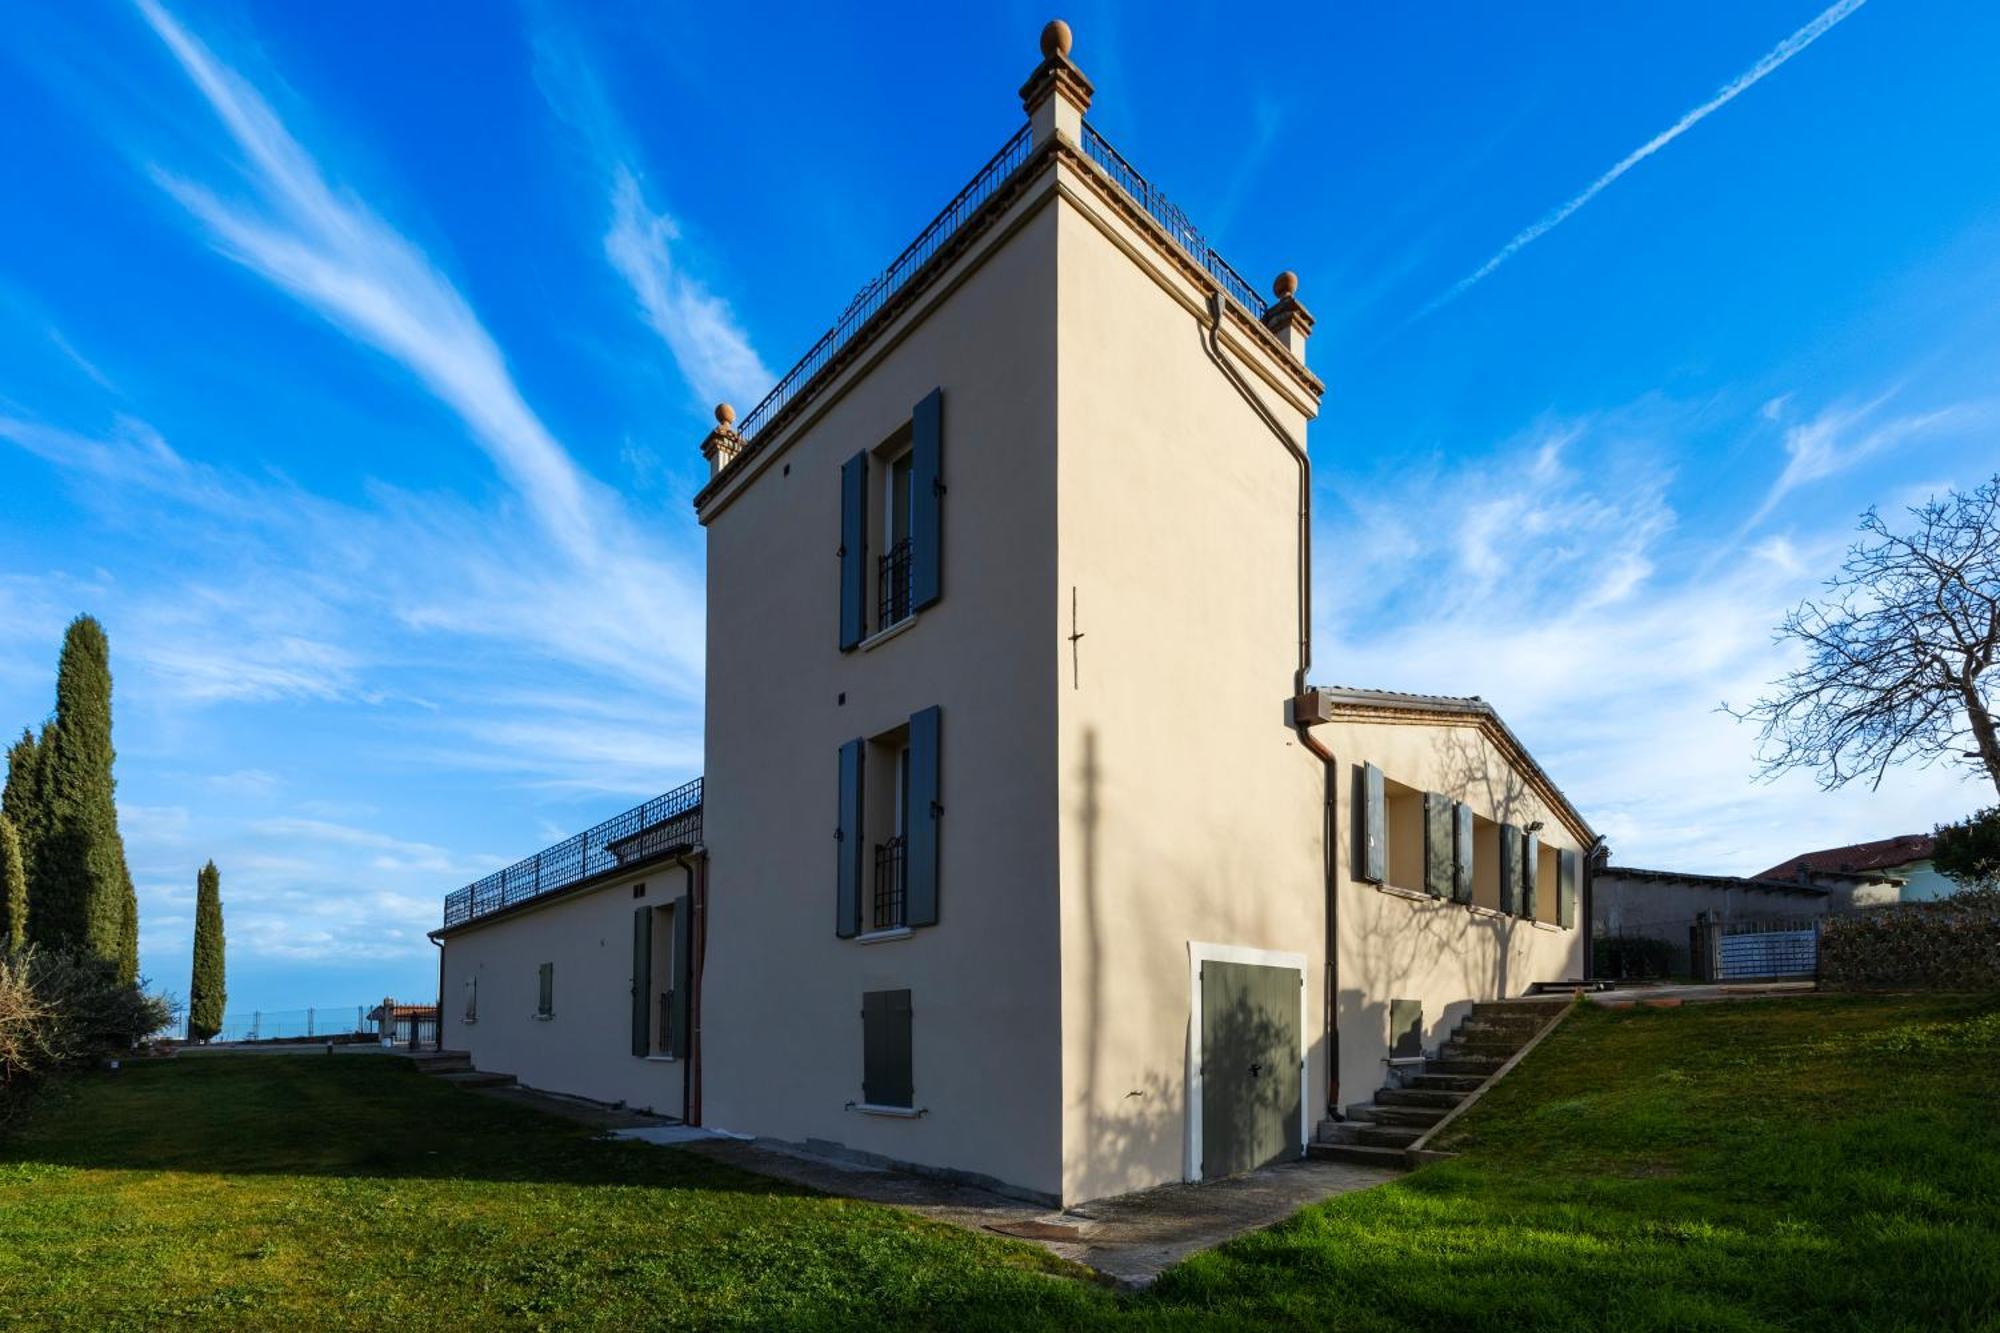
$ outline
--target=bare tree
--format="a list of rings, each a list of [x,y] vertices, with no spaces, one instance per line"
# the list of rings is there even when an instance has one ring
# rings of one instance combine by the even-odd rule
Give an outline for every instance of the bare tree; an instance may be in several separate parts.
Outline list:
[[[1820,600],[1808,599],[1787,615],[1774,636],[1805,648],[1808,662],[1772,684],[1772,693],[1744,711],[1722,706],[1733,716],[1762,724],[1758,753],[1761,777],[1796,769],[1811,770],[1828,791],[1865,776],[1877,787],[1890,766],[1902,760],[1927,766],[1944,758],[1982,767],[2000,791],[2000,746],[1985,678],[2000,653],[2000,474],[1967,493],[1954,492],[1907,510],[1916,525],[1909,534],[1893,533],[1872,507],[1862,518],[1857,540]]]

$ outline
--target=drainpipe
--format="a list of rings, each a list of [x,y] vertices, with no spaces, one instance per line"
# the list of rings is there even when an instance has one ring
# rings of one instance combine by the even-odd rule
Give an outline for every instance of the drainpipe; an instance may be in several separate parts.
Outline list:
[[[699,1015],[700,1009],[699,962],[700,942],[704,932],[696,871],[690,857],[684,855],[677,860],[686,878],[686,894],[690,910],[688,976],[676,979],[677,984],[689,986],[689,1050],[687,1066],[683,1073],[683,1093],[682,1122],[689,1125],[698,1123],[699,1107],[698,1077],[699,1061]]]
[[[1218,337],[1225,301],[1218,289],[1209,292],[1204,344],[1207,354],[1296,462],[1299,480],[1297,525],[1298,653],[1292,696],[1295,701],[1306,693],[1311,664],[1311,466],[1307,452],[1225,356]],[[1329,1119],[1342,1119],[1339,1107],[1339,1038],[1337,1020],[1338,987],[1336,794],[1338,766],[1334,754],[1312,734],[1310,722],[1294,708],[1292,722],[1303,746],[1321,762],[1323,779],[1323,837],[1326,974],[1324,1029],[1327,1052],[1326,1114]],[[1312,322],[1296,301],[1297,276],[1288,272],[1279,277],[1273,289],[1279,300],[1270,313],[1288,350],[1303,360],[1303,345]]]
[[[434,1032],[433,1051],[442,1052],[443,1013],[444,963],[443,940],[428,936],[438,950],[436,1018],[434,1022]],[[413,1046],[415,1036],[413,1031]]]

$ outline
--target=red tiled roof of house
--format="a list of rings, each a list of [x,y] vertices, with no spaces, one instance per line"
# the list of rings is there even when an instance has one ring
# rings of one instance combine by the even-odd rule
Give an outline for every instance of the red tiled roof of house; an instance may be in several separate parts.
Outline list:
[[[1860,872],[1880,870],[1928,859],[1933,855],[1934,837],[1928,834],[1908,834],[1862,843],[1812,852],[1791,858],[1755,876],[1759,879],[1795,878],[1800,872]]]

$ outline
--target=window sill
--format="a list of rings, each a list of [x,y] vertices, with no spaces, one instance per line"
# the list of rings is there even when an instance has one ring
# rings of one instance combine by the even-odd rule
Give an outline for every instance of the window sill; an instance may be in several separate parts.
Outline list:
[[[549,1013],[536,1013],[530,1015],[531,1020],[545,1022],[552,1021],[555,1016],[552,1011]]]
[[[913,1119],[927,1115],[928,1109],[922,1108],[884,1106],[864,1103],[852,1103],[849,1108],[861,1114],[890,1118]]]
[[[882,629],[861,641],[857,646],[859,651],[867,652],[905,632],[916,623],[918,613],[913,612],[894,624]]]
[[[1391,1067],[1402,1067],[1425,1065],[1427,1057],[1419,1055],[1406,1057],[1385,1057],[1383,1063]]]
[[[461,1025],[475,1025],[477,1020],[474,1018],[461,1018],[460,1021]]]
[[[854,941],[858,944],[877,944],[913,938],[913,929],[907,926],[903,926],[864,933],[855,936]]]
[[[1385,895],[1407,899],[1411,901],[1429,903],[1448,903],[1449,899],[1437,898],[1426,892],[1409,889],[1386,883],[1379,883],[1364,880],[1359,882],[1367,887]]]
[[[678,1062],[678,1058],[672,1055],[650,1055],[643,1057],[646,1062],[653,1063],[665,1063],[670,1064]]]

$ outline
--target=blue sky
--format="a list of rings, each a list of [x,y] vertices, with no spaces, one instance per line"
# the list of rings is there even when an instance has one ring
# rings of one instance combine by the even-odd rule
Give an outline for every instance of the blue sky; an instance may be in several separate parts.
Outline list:
[[[699,772],[702,646],[699,440],[717,398],[746,409],[1013,130],[1043,10],[654,5],[152,4],[21,7],[0,56],[0,725],[41,720],[64,622],[90,610],[114,644],[121,818],[141,898],[143,968],[168,990],[184,991],[195,869],[215,857],[229,914],[232,1011],[430,994],[442,893]],[[1986,4],[1732,3],[1072,8],[1076,59],[1098,85],[1093,121],[1250,275],[1297,269],[1329,398],[1315,429],[1319,680],[1489,697],[1628,862],[1750,872],[1801,849],[1922,828],[1978,804],[1981,789],[1944,770],[1894,772],[1880,790],[1820,794],[1806,777],[1752,784],[1752,734],[1714,710],[1751,697],[1786,664],[1768,628],[1834,564],[1861,508],[1897,506],[2000,469],[1994,388],[2000,329],[2000,89],[1989,76],[2000,11]]]

